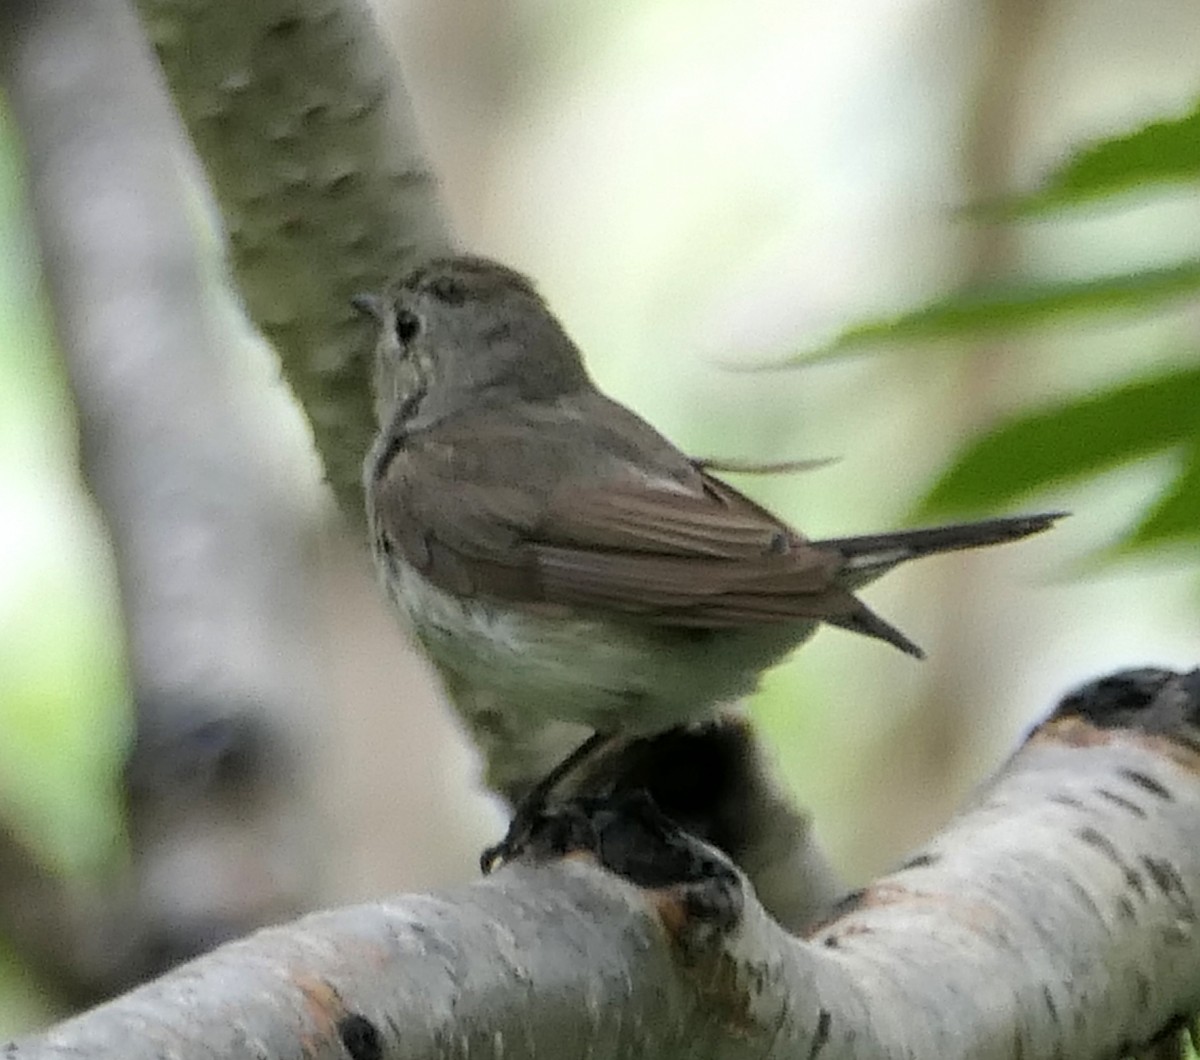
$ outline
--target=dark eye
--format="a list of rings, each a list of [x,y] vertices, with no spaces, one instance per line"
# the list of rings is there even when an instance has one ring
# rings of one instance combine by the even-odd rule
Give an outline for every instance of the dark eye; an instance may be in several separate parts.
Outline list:
[[[396,335],[401,344],[406,345],[412,341],[418,334],[421,328],[421,320],[417,315],[407,310],[398,310],[396,317],[395,328]]]

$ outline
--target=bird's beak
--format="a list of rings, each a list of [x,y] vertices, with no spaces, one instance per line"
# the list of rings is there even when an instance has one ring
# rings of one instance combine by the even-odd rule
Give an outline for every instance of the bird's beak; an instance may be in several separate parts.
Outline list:
[[[353,295],[350,300],[351,304],[359,313],[372,319],[377,322],[382,322],[384,314],[384,306],[383,299],[377,295],[369,293],[361,293]]]

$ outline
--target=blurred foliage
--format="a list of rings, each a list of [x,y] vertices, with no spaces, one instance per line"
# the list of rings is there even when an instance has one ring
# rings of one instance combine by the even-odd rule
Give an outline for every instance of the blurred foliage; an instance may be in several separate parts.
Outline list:
[[[1165,372],[1015,418],[968,444],[928,495],[923,506],[929,511],[977,508],[1010,502],[1037,488],[1079,478],[1174,447],[1187,454],[1196,441],[1200,403],[1200,367]],[[1186,521],[1174,524],[1174,533],[1187,534]],[[1172,524],[1166,523],[1158,537],[1167,537]],[[1163,497],[1163,503],[1176,494],[1173,490]]]
[[[36,243],[29,224],[16,139],[6,113],[0,107],[0,242],[7,250],[0,257],[0,492],[4,506],[0,537],[0,733],[0,828],[19,840],[39,860],[68,875],[104,869],[124,852],[120,773],[129,726],[123,640],[114,571],[106,540],[79,480],[71,401],[41,292]]]
[[[79,484],[71,405],[65,374],[53,342],[47,308],[39,290],[38,256],[22,182],[20,150],[11,120],[0,99],[0,299],[0,551],[0,825],[5,842],[17,843],[57,874],[74,878],[103,871],[126,852],[119,776],[128,732],[129,707],[124,675],[123,642],[114,575],[102,531]],[[0,1037],[50,1020],[54,1004],[15,954],[0,942]]]
[[[1012,418],[966,443],[918,506],[921,517],[1007,504],[1045,487],[1081,479],[1138,459],[1170,453],[1177,461],[1176,474],[1119,546],[1127,553],[1185,541],[1200,542],[1200,368],[1168,371],[1055,403]],[[1200,258],[1075,281],[1027,279],[1018,284],[999,283],[962,290],[891,319],[869,321],[850,326],[825,345],[795,358],[801,363],[870,345],[950,339],[1039,326],[1111,312],[1147,313],[1169,299],[1196,299],[1200,294]],[[1198,101],[1190,112],[1176,120],[1151,122],[1138,130],[1078,149],[1027,195],[1009,204],[1001,213],[1016,220],[1087,204],[1123,205],[1114,200],[1189,182],[1200,185],[1200,105]],[[975,211],[996,224],[995,210]]]
[[[827,344],[798,358],[805,363],[872,344],[929,341],[1032,328],[1070,316],[1108,311],[1145,311],[1164,301],[1192,296],[1200,289],[1200,258],[1166,267],[1072,281],[1052,280],[1031,280],[1016,284],[1004,283],[965,289],[892,319],[862,322],[847,328]]]
[[[1156,185],[1200,184],[1200,106],[1200,101],[1182,118],[1149,123],[1129,134],[1107,139],[1080,150],[1046,177],[1038,189],[1004,207],[1013,214],[1026,216],[1111,198],[1124,192],[1141,190]]]
[[[0,1041],[4,1041],[31,1028],[44,1026],[60,1015],[43,985],[35,980],[25,967],[17,954],[0,940]]]

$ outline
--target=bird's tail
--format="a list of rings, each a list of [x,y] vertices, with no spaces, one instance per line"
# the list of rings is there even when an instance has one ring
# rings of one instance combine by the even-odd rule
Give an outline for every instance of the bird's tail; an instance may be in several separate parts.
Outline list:
[[[871,582],[897,565],[912,559],[943,552],[969,549],[1014,541],[1047,529],[1068,513],[1056,512],[1030,516],[1011,517],[907,531],[814,541],[812,546],[837,551],[844,559],[842,583],[849,589],[857,589]],[[924,657],[921,649],[894,627],[863,606],[844,617],[827,619],[834,624],[886,641],[917,658]]]

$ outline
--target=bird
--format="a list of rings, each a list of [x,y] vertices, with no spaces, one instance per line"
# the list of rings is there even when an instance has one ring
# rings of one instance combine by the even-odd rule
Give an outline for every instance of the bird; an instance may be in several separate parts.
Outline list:
[[[1013,541],[1049,528],[1061,512],[812,541],[680,450],[643,419],[599,390],[585,368],[582,354],[528,277],[497,261],[449,253],[420,261],[381,294],[357,295],[353,303],[379,325],[374,355],[377,435],[363,466],[371,549],[383,583],[405,624],[439,670],[453,699],[483,701],[492,712],[530,725],[573,722],[592,734],[526,793],[516,815],[527,817],[565,775],[616,738],[648,736],[707,717],[756,688],[759,678],[825,624],[863,634],[920,659],[921,648],[857,597],[855,592],[903,562],[934,554]],[[484,862],[502,860],[506,847],[485,852]]]

